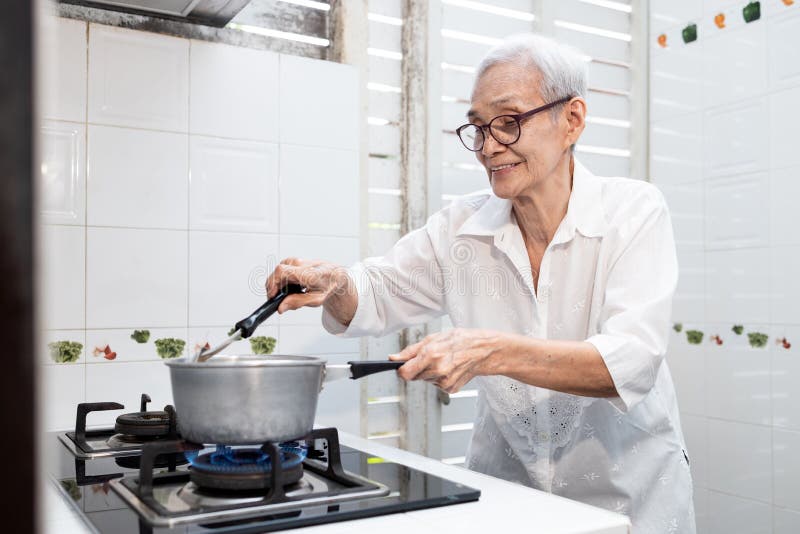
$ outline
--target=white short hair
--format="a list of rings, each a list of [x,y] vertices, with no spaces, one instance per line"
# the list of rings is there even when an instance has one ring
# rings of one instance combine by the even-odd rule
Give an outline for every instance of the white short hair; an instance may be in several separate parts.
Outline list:
[[[488,51],[476,69],[476,81],[491,67],[499,63],[515,63],[524,68],[533,68],[540,74],[541,80],[539,89],[540,95],[546,103],[566,97],[586,97],[588,67],[585,55],[577,49],[541,35],[528,33],[511,35]],[[554,110],[553,116],[558,112]]]

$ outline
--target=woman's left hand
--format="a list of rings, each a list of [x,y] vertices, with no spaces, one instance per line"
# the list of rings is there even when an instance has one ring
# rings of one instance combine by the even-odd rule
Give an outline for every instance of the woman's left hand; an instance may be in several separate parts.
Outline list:
[[[407,362],[398,369],[399,376],[405,380],[425,380],[433,383],[441,389],[449,393],[455,393],[474,377],[480,375],[491,374],[491,357],[503,348],[505,333],[490,330],[457,328],[448,331],[429,335],[421,341],[407,347],[398,354],[390,355],[390,360]]]

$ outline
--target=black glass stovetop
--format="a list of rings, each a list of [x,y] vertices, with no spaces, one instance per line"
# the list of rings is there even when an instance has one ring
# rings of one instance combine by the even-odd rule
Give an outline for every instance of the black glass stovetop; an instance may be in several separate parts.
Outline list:
[[[47,472],[83,516],[98,532],[120,533],[231,532],[241,533],[274,531],[442,506],[478,500],[481,491],[352,449],[341,445],[341,464],[348,476],[365,480],[371,488],[381,488],[364,492],[364,496],[347,500],[318,502],[305,505],[301,502],[275,512],[258,515],[251,512],[243,517],[229,516],[197,519],[164,526],[145,519],[120,494],[118,487],[136,487],[139,475],[138,464],[139,452],[135,451],[125,456],[82,458],[63,443],[64,433],[51,433],[46,438]],[[176,506],[174,499],[180,494],[190,466],[173,462],[171,474],[164,465],[156,469],[156,477],[161,476],[166,485],[155,492],[168,508]],[[318,475],[309,470],[308,475],[313,483]],[[169,486],[172,477],[178,481],[178,486]],[[332,489],[336,483],[326,482]]]

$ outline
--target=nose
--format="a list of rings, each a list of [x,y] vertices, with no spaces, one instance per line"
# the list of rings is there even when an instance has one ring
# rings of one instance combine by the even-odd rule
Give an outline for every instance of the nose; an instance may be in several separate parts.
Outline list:
[[[480,151],[484,158],[488,158],[493,156],[507,149],[505,145],[500,144],[488,131],[484,131],[484,143],[482,149]]]

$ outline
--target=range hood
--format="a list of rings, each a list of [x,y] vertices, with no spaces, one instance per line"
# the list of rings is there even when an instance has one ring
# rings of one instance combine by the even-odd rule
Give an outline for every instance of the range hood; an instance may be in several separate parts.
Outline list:
[[[124,12],[220,27],[224,26],[251,0],[61,0],[61,2]]]

